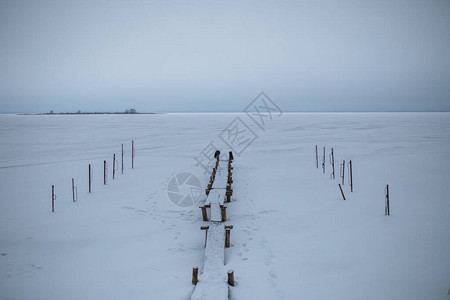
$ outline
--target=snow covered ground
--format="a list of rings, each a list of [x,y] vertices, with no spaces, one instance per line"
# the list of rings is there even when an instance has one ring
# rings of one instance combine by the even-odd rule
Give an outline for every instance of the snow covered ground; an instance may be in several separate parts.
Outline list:
[[[227,214],[234,228],[231,233],[232,247],[225,249],[225,268],[235,270],[236,287],[230,288],[230,299],[448,299],[447,292],[450,286],[450,201],[449,197],[450,113],[305,113],[285,114],[268,122],[264,132],[244,114],[238,115],[259,137],[239,156],[235,154],[233,178],[233,202],[228,205]],[[204,252],[204,233],[199,227],[204,225],[198,205],[185,208],[175,206],[167,197],[167,184],[173,175],[182,172],[193,173],[206,187],[209,177],[194,159],[211,141],[222,145],[219,135],[237,115],[233,114],[168,114],[162,115],[32,116],[0,115],[0,299],[190,299],[194,288],[191,283],[192,266],[202,267]],[[326,174],[315,168],[315,144],[328,150],[334,148],[336,163],[352,159],[353,165],[354,193],[350,193],[347,181],[343,187],[347,200],[342,200],[336,180],[330,179],[328,163]],[[113,152],[119,156],[122,142],[125,147],[125,171],[104,186],[102,180],[103,160],[107,159],[111,172]],[[384,186],[390,186],[391,217],[384,216]],[[94,165],[93,193],[88,193],[88,163]],[[135,169],[131,170],[130,151],[132,139],[136,144]],[[57,193],[56,212],[51,214],[51,184]],[[78,187],[78,203],[72,203],[71,177]]]

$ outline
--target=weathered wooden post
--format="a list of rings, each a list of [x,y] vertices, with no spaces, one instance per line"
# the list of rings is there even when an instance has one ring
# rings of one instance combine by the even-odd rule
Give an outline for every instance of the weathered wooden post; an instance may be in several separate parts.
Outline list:
[[[351,192],[353,192],[353,187],[352,172],[352,162],[350,159],[349,164],[349,174],[350,184]]]
[[[345,160],[343,160],[343,162],[341,166],[341,173],[340,171],[342,180],[342,185],[344,185],[344,181],[345,169]]]
[[[132,140],[132,169],[134,169],[134,161],[135,151],[134,144],[134,140]]]
[[[229,151],[229,161],[232,162],[234,158],[233,155],[232,151]]]
[[[202,215],[203,221],[208,221],[206,206],[200,206],[199,209],[200,207],[202,211]]]
[[[231,202],[231,197],[233,192],[234,191],[230,189],[226,191],[226,202]]]
[[[205,241],[204,246],[206,249],[207,240],[207,236],[209,228],[209,226],[201,226],[201,230],[205,230]]]
[[[122,162],[121,160],[122,164],[122,175],[124,171],[124,162],[123,164],[124,155],[123,142],[122,145]]]
[[[198,267],[196,266],[193,267],[192,278],[192,284],[196,285],[198,282]]]
[[[325,145],[323,148],[323,159],[322,163],[323,173],[325,173]]]
[[[91,169],[91,164],[89,164],[89,193],[91,193],[91,184],[92,180]]]
[[[318,149],[317,145],[315,145],[315,149],[316,161],[316,167],[318,170]]]
[[[72,178],[72,190],[73,198],[73,202],[76,202],[77,200],[75,196],[75,190],[76,188],[74,184],[74,178]]]
[[[346,199],[343,192],[342,188],[340,184],[338,184],[339,187],[344,201],[345,199],[346,201]]]
[[[106,185],[107,179],[107,167],[106,160],[104,160],[104,185]]]
[[[52,211],[54,214],[55,208],[55,202],[56,196],[54,190],[54,185],[52,185]]]
[[[330,162],[332,166],[332,178],[335,179],[335,172],[334,159],[334,155],[333,148],[331,148],[331,153],[330,160],[331,160]]]
[[[230,247],[230,231],[233,227],[233,225],[228,225],[230,226],[224,226],[226,231],[225,234],[225,247],[228,248]]]
[[[386,185],[385,192],[385,215],[386,215],[390,216],[389,199],[389,189],[388,185]]]
[[[226,222],[227,217],[226,214],[226,209],[227,207],[223,205],[220,206],[221,210],[221,220],[222,222]]]
[[[116,164],[115,154],[113,154],[113,181],[115,178]]]
[[[235,285],[234,278],[234,270],[228,270],[228,283],[230,286],[234,286]]]

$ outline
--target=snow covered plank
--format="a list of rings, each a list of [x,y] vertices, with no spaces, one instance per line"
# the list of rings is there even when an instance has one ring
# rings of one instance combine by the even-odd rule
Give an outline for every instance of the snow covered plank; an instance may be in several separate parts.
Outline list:
[[[225,230],[223,224],[219,222],[211,222],[207,236],[207,242],[205,250],[204,265],[202,273],[199,276],[199,282],[198,282],[191,298],[193,300],[208,299],[223,300],[228,299],[228,294],[227,273],[224,264],[224,252],[225,240],[224,242]]]
[[[227,184],[228,172],[228,160],[220,160],[217,169],[214,181],[212,187],[214,189],[219,189],[217,188],[225,189]]]
[[[211,221],[214,222],[220,222],[222,221],[222,217],[221,206],[224,203],[225,191],[226,190],[222,189],[217,190],[217,188],[213,194],[214,198],[215,199],[211,199],[212,201],[210,202],[211,208]]]

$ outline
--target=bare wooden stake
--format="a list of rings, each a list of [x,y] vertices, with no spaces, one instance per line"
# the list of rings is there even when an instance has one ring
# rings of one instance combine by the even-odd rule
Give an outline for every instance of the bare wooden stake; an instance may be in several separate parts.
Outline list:
[[[107,179],[107,167],[106,160],[104,160],[104,185],[106,185]]]
[[[340,170],[342,181],[342,185],[344,185],[344,181],[345,169],[345,160],[343,160],[343,162],[341,166],[341,170]]]
[[[350,182],[351,192],[353,192],[353,187],[352,172],[352,162],[350,159],[349,164],[349,178]]]
[[[345,199],[346,201],[346,199],[343,192],[342,188],[340,184],[338,184],[339,187],[344,201]]]
[[[75,195],[74,182],[74,178],[72,178],[72,190],[73,198],[73,202],[75,202]]]
[[[91,184],[92,180],[91,171],[91,164],[89,164],[89,193],[91,193]]]
[[[390,216],[389,199],[389,189],[388,185],[386,185],[385,192],[385,215],[386,215]]]
[[[334,155],[333,148],[331,148],[331,153],[330,160],[331,160],[330,162],[332,166],[332,178],[335,179],[335,172],[334,159]]]
[[[135,151],[134,144],[134,140],[132,140],[132,169],[134,169],[134,161]]]
[[[192,278],[192,284],[196,285],[198,282],[198,267],[196,266],[193,267]]]
[[[325,173],[325,145],[323,148],[323,159],[322,163],[323,173]]]
[[[54,185],[52,185],[52,211],[54,214],[55,208],[55,202],[56,196],[54,190]]]
[[[315,145],[315,149],[316,161],[316,167],[318,170],[318,149],[317,145]]]
[[[235,285],[234,278],[234,270],[228,270],[228,283],[230,286],[234,286]]]
[[[115,178],[116,165],[116,161],[115,154],[113,154],[113,181]]]
[[[76,188],[74,184],[74,178],[72,178],[72,190],[73,198],[73,202],[76,202],[77,201],[75,193],[75,190]]]
[[[122,162],[121,160],[122,164],[122,175],[124,171],[124,163],[123,162],[124,158],[124,154],[123,143],[122,144]]]

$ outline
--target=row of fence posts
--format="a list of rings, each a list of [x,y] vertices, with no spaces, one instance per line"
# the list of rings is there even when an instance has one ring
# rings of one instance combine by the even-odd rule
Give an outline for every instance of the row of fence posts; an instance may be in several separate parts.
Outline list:
[[[340,175],[342,182],[342,186],[339,182],[338,184],[341,194],[344,200],[346,200],[342,187],[345,182],[345,170],[346,164],[344,159],[341,165],[340,163],[339,173],[339,177]],[[334,150],[332,147],[329,156],[329,160],[331,167],[331,171],[330,178],[334,180],[335,178],[335,163]],[[348,184],[349,182],[351,192],[353,192],[353,180],[352,163],[351,159],[348,163],[349,174],[348,177]],[[326,148],[324,145],[323,149],[322,162],[322,170],[325,175],[326,167]],[[318,147],[316,144],[315,148],[316,166],[317,169],[319,164],[318,159],[319,156],[318,151]]]
[[[339,182],[338,184],[343,200],[346,200],[342,187],[344,184],[345,180],[345,169],[346,165],[344,159],[341,165],[340,163],[340,170],[339,168],[340,175],[342,182],[342,186]],[[335,179],[335,167],[334,150],[335,149],[331,148],[331,152],[329,155],[329,160],[332,167],[332,171],[329,178]],[[353,179],[352,162],[351,159],[348,163],[348,172],[349,170],[348,178],[348,182],[350,186],[350,191],[353,192]],[[386,184],[385,193],[385,215],[390,215],[389,202],[389,188]],[[326,155],[326,149],[324,145],[323,149],[322,164],[322,170],[325,174],[325,167],[326,163],[325,159]],[[315,145],[315,150],[316,166],[317,170],[319,167],[319,160],[318,147],[319,146]]]
[[[75,180],[76,179],[72,178],[72,201],[77,203],[78,199],[78,189],[75,185]],[[107,184],[108,176],[108,164],[106,160],[104,160],[103,165],[103,182],[105,186]],[[88,175],[89,188],[88,189],[90,194],[92,192],[93,170],[91,164],[89,164]],[[55,187],[56,186],[52,185],[52,212],[55,212],[55,199],[56,201]],[[117,163],[116,158],[116,154],[114,152],[113,157],[113,169],[112,171],[113,177],[114,180],[115,178],[116,167]],[[132,147],[131,151],[132,163],[132,169],[134,169],[134,163],[135,151],[134,140],[132,140]],[[124,147],[122,142],[122,151],[121,155],[122,161],[121,160],[122,171],[122,175],[124,171]]]
[[[226,191],[226,202],[231,202],[231,198],[233,191],[231,188],[231,184],[233,183],[232,176],[232,172],[233,168],[231,164],[234,158],[231,150],[229,155],[227,171],[228,171]],[[208,196],[212,188],[215,178],[218,166],[219,165],[220,151],[217,150],[214,156],[216,158],[216,162],[211,174],[209,182],[205,191],[206,195]],[[229,248],[231,244],[230,235],[230,230],[233,229],[233,225],[225,225],[225,247]],[[227,273],[228,278],[227,283],[231,286],[235,286],[234,275],[234,270],[228,270]],[[192,275],[192,282],[195,286],[198,282],[198,267],[194,265]],[[207,212],[206,208],[210,208],[210,205],[204,205],[200,206],[202,213],[202,217],[203,221],[208,221]],[[226,213],[226,207],[223,205],[221,205],[221,221],[224,222],[227,220]],[[200,229],[205,231],[205,239],[204,246],[206,249],[207,242],[207,238],[209,226],[201,226]]]

